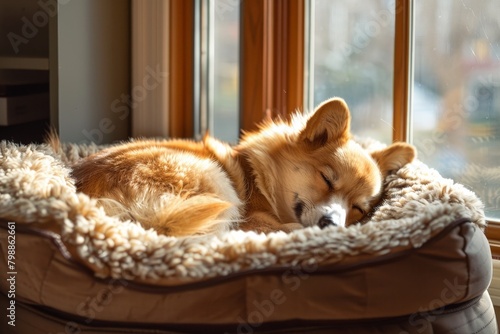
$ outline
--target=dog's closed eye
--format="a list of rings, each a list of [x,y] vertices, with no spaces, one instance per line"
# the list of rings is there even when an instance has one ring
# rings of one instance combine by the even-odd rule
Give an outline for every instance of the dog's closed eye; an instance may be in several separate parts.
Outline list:
[[[361,208],[361,207],[357,205],[353,205],[352,208],[352,209],[357,211],[363,215],[364,216],[366,212],[365,211],[365,210]]]
[[[323,179],[329,190],[329,191],[333,191],[334,189],[334,187],[332,181],[322,172],[320,172],[321,176]]]

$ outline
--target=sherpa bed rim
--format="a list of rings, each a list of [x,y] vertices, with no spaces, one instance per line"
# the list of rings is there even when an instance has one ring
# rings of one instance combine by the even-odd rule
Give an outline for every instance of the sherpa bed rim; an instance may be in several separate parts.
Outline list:
[[[45,317],[49,316],[51,320],[62,324],[66,324],[72,321],[83,327],[80,329],[97,329],[102,330],[101,327],[105,327],[109,328],[109,333],[113,333],[123,331],[123,327],[126,325],[130,332],[145,333],[149,332],[162,334],[175,333],[191,333],[195,332],[210,333],[219,333],[223,331],[231,331],[239,325],[238,323],[218,324],[182,324],[160,323],[155,324],[135,322],[121,322],[95,319],[89,324],[85,323],[86,318],[73,314],[62,311],[46,306],[32,304],[21,300],[18,305],[26,310],[35,312],[38,316]],[[259,326],[259,330],[271,331],[275,329],[292,328],[304,330],[305,329],[341,329],[344,327],[354,325],[388,325],[402,321],[408,320],[408,314],[395,317],[390,317],[341,320],[319,320],[293,319],[282,321],[264,322]],[[459,312],[476,304],[483,298],[484,293],[469,300],[448,305],[432,310],[426,311],[424,316],[443,315]],[[5,297],[4,293],[0,292],[1,295]]]
[[[378,256],[375,258],[366,259],[355,263],[340,265],[335,263],[331,264],[322,265],[314,270],[314,275],[326,275],[355,270],[364,267],[371,267],[392,262],[412,254],[419,249],[426,249],[446,236],[452,230],[459,226],[469,223],[473,226],[476,226],[470,218],[459,218],[452,222],[422,245],[416,248],[409,246],[405,249],[399,251]],[[232,273],[226,276],[220,276],[192,282],[180,283],[169,286],[138,282],[127,280],[127,286],[133,290],[152,293],[175,292],[205,288],[220,284],[250,275],[258,274],[261,275],[278,275],[283,274],[297,266],[290,265],[288,266],[274,266],[270,268],[254,269]],[[24,224],[17,224],[16,229],[21,232],[39,236],[49,240],[57,249],[65,259],[84,271],[88,276],[105,283],[115,282],[116,278],[97,278],[92,270],[75,259],[69,252],[61,239],[60,235],[54,232],[41,229]],[[7,230],[7,220],[0,219],[0,228]]]

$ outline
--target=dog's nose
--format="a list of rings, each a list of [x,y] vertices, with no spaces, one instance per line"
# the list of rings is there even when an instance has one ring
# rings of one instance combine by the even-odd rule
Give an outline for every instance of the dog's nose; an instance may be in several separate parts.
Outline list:
[[[324,216],[322,217],[321,217],[318,223],[319,227],[323,229],[324,228],[331,225],[333,226],[337,226],[338,224],[334,222],[331,218],[332,217]]]

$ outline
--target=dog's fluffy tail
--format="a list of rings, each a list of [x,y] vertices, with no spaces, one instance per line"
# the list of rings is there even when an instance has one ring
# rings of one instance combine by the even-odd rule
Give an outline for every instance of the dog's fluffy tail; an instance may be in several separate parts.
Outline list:
[[[59,136],[55,128],[51,127],[50,128],[46,134],[44,140],[47,145],[56,153],[60,153],[62,151],[61,146],[61,144]]]
[[[148,200],[138,200],[124,204],[119,203],[114,200],[104,199],[100,201],[105,210],[108,214],[120,216],[123,218],[130,218],[141,223],[146,228],[152,228],[159,232],[169,236],[176,236],[176,237],[227,231],[236,221],[235,217],[230,217],[231,207],[236,210],[232,204],[210,195],[197,195],[189,197],[169,194],[160,197]],[[129,217],[124,216],[123,213],[127,213]]]

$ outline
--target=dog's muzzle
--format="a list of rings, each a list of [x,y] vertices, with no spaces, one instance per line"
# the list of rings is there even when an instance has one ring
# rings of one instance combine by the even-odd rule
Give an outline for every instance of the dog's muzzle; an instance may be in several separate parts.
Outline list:
[[[345,201],[341,198],[331,198],[329,203],[321,205],[306,206],[305,202],[298,197],[298,194],[295,195],[293,211],[299,223],[305,226],[311,226],[316,225],[323,229],[328,226],[345,226],[346,224],[347,211]]]
[[[345,226],[346,222],[347,214],[345,207],[343,203],[339,201],[330,205],[325,208],[326,213],[323,214],[318,221],[318,225],[320,228],[324,228],[328,226]]]

